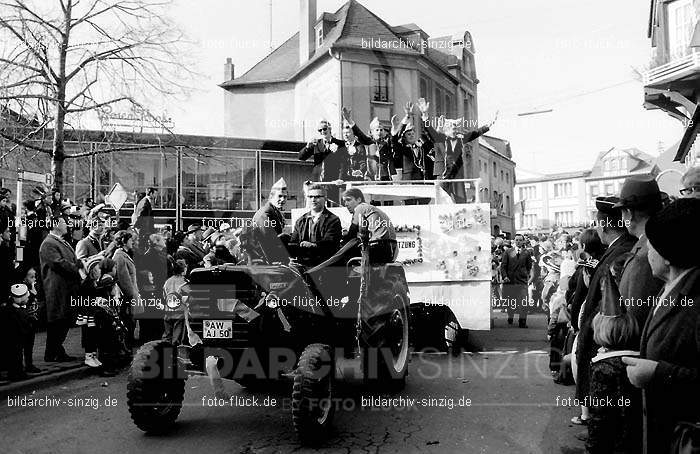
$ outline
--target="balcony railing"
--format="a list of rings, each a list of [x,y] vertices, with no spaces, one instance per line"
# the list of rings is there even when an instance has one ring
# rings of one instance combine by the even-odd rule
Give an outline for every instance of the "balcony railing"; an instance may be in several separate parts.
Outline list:
[[[692,50],[689,54],[671,61],[667,63],[650,69],[644,75],[644,85],[653,85],[672,80],[688,75],[694,72],[700,72],[700,51]]]

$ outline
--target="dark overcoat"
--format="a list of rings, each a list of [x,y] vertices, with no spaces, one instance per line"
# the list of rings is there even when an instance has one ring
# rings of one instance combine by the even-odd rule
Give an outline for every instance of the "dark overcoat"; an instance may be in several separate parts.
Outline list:
[[[79,271],[81,265],[74,251],[66,241],[49,234],[42,243],[39,250],[41,273],[47,311],[47,318],[49,322],[65,320],[70,320],[75,317],[75,309],[71,305],[71,297],[77,297],[81,279]]]

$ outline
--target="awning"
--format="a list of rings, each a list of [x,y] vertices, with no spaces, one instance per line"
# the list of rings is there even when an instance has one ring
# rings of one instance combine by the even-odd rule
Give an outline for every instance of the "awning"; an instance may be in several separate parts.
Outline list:
[[[692,119],[692,123],[687,127],[679,145],[674,161],[683,161],[695,142],[700,131],[700,102],[696,107]]]

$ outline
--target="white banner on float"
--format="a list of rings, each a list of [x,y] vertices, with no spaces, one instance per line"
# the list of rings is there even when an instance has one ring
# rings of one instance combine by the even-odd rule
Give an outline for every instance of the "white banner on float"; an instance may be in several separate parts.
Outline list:
[[[490,206],[481,204],[380,206],[389,217],[396,231],[399,253],[396,261],[403,262],[411,294],[411,302],[449,306],[457,318],[461,327],[467,329],[488,330],[490,326],[491,303],[490,298],[491,267],[490,232]],[[344,230],[350,226],[351,216],[346,208],[331,208],[330,211],[339,216]],[[306,209],[292,209],[292,222],[307,211]]]

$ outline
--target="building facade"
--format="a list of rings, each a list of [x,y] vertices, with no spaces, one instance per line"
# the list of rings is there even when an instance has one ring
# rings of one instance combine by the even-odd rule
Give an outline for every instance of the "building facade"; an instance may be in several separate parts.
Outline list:
[[[509,142],[492,136],[485,135],[478,139],[479,145],[478,164],[481,181],[480,196],[480,201],[490,203],[491,209],[492,234],[496,235],[505,234],[508,238],[515,234],[514,207],[515,163],[512,159],[512,154]]]
[[[618,195],[625,178],[631,175],[644,175],[656,177],[660,172],[655,158],[635,148],[622,149],[613,148],[599,154],[591,170],[544,175],[540,177],[519,180],[515,186],[516,209],[515,227],[518,232],[543,232],[558,227],[587,227],[595,217],[595,197]]]
[[[224,134],[243,137],[306,141],[318,136],[316,129],[319,119],[330,120],[338,136],[342,122],[341,107],[346,106],[352,108],[354,120],[365,130],[373,117],[377,117],[384,125],[389,126],[392,115],[403,116],[403,107],[408,100],[416,101],[419,96],[428,99],[432,116],[444,115],[450,118],[464,117],[467,130],[477,126],[477,80],[474,62],[474,42],[468,31],[460,35],[431,38],[415,24],[391,26],[355,0],[348,1],[337,11],[316,16],[316,0],[300,0],[300,30],[240,77],[235,77],[234,65],[229,58],[225,65],[225,81],[220,85],[224,90]]]
[[[303,145],[297,142],[269,141],[205,136],[93,131],[80,130],[68,132],[66,138],[66,154],[87,153],[87,155],[64,161],[64,196],[78,204],[91,197],[99,204],[115,183],[120,183],[131,196],[119,214],[128,217],[133,209],[134,191],[144,192],[148,186],[158,189],[159,195],[154,204],[156,220],[162,223],[180,222],[180,226],[205,219],[248,219],[264,203],[273,183],[282,176],[287,181],[290,195],[287,209],[305,206],[302,187],[310,172],[311,164],[298,161],[297,154]],[[4,153],[14,145],[5,139],[0,144],[3,158],[0,164],[0,175],[2,186],[15,190],[18,169],[41,173],[50,173],[51,163],[49,155],[21,146],[9,153]],[[45,141],[38,137],[31,145],[42,148],[51,148],[52,130],[45,130]],[[32,193],[34,185],[26,184],[23,188],[22,200],[37,198]]]
[[[644,75],[644,106],[648,109],[660,109],[681,122],[684,129],[674,160],[683,162],[687,167],[700,164],[699,147],[697,137],[700,132],[700,68],[700,0],[651,0],[648,35],[651,40],[652,54],[649,69]]]

